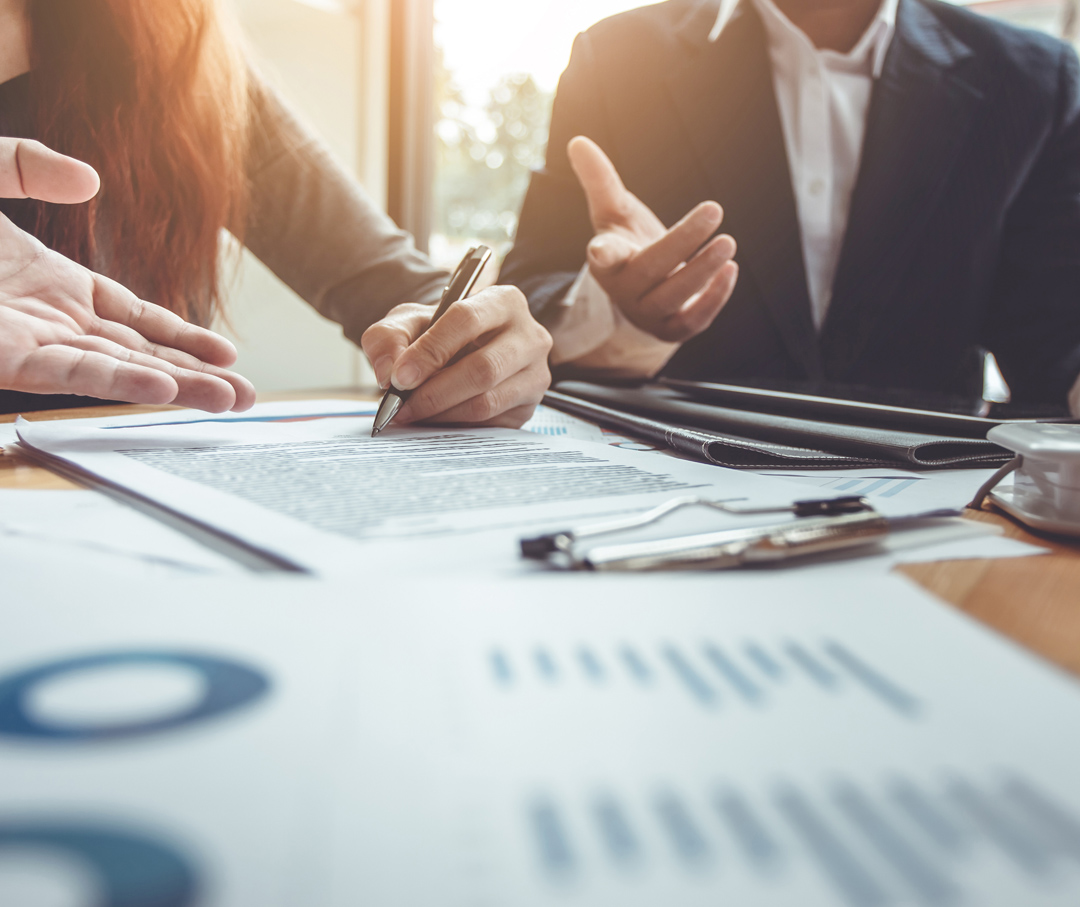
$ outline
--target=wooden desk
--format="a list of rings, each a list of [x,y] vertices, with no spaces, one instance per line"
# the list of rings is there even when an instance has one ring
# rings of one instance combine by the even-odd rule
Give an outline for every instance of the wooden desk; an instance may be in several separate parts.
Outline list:
[[[1080,676],[1080,544],[1035,536],[1001,514],[969,514],[969,518],[1003,525],[1008,536],[1053,549],[1052,555],[1000,560],[968,560],[904,566],[897,568],[929,591],[1073,673]],[[10,455],[0,457],[0,488],[42,489],[73,489],[72,484]],[[169,407],[128,406],[62,410],[30,414],[33,419],[71,419],[160,411]],[[362,400],[376,399],[372,394],[346,392],[319,395]],[[312,395],[273,395],[262,400],[303,399]],[[0,422],[14,422],[14,416],[0,416]]]

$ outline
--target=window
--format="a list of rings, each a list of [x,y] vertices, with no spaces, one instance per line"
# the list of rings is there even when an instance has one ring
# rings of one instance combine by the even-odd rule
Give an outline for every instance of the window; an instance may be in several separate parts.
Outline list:
[[[543,162],[551,104],[559,76],[566,66],[575,35],[609,15],[642,5],[641,0],[550,0],[544,3],[508,3],[503,0],[435,0],[435,168],[431,254],[440,264],[454,265],[470,243],[482,241],[502,255],[510,248],[530,170]]]

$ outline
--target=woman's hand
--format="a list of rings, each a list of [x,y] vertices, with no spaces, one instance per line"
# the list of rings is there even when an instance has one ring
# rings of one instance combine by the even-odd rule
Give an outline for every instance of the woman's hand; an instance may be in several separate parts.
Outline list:
[[[551,347],[551,335],[533,319],[524,296],[516,288],[495,286],[456,303],[425,333],[436,306],[409,304],[398,306],[364,333],[361,345],[372,363],[381,388],[392,383],[400,390],[415,390],[394,420],[401,424],[411,422],[462,423],[520,428],[530,417],[552,380],[546,360]],[[464,355],[453,364],[447,365],[462,351]]]
[[[118,284],[50,250],[0,215],[0,388],[43,394],[78,394],[136,403],[175,404],[217,412],[248,409],[256,397],[250,382],[224,369],[236,362],[236,351],[227,340],[209,331],[189,324],[164,308],[143,301]],[[36,142],[5,138],[0,140],[0,197],[34,198],[57,203],[79,203],[94,197],[98,188],[97,174],[85,164],[53,152]]]

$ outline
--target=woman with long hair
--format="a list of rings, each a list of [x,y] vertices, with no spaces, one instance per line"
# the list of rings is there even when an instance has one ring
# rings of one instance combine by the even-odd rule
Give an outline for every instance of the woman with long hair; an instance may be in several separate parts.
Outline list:
[[[4,393],[12,391],[99,393],[74,382],[69,350],[76,350],[82,366],[102,355],[128,366],[163,370],[178,387],[176,401],[218,409],[251,405],[251,385],[223,370],[234,356],[226,342],[205,330],[222,306],[221,231],[228,230],[319,312],[343,325],[345,335],[364,347],[381,385],[417,389],[398,419],[522,424],[550,382],[546,359],[551,339],[530,315],[523,295],[511,288],[493,287],[458,305],[421,338],[447,275],[433,266],[371,201],[249,66],[217,0],[0,0],[0,135],[11,140],[7,169],[20,177],[23,159],[41,164],[51,149],[94,168],[102,188],[89,202],[60,205],[31,198],[0,200],[0,256],[23,230],[44,247],[25,237],[18,261],[32,262],[37,274],[53,254],[131,290],[128,298],[110,281],[105,308],[97,312],[92,291],[79,318],[66,311],[57,330],[56,303],[4,284],[6,269],[0,264],[0,332],[17,315],[22,325],[44,317],[49,329],[9,332],[0,342],[0,409],[35,408],[34,401]],[[29,379],[11,366],[35,344],[36,366]],[[68,354],[39,364],[49,346],[67,348]],[[192,380],[203,384],[185,397]],[[162,384],[152,402],[167,394]]]

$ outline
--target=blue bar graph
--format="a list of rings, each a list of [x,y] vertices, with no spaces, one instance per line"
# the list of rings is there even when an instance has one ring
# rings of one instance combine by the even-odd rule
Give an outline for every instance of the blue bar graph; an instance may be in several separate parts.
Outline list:
[[[785,647],[786,652],[795,664],[803,670],[810,679],[823,688],[832,689],[836,687],[838,680],[835,674],[809,653],[802,645],[792,642]]]
[[[576,870],[576,859],[562,819],[555,804],[546,798],[535,801],[529,809],[529,815],[541,858],[545,868],[553,875],[564,876]]]
[[[924,834],[931,846],[948,853],[959,853],[964,850],[965,836],[960,827],[909,781],[901,779],[894,782],[890,787],[889,795],[902,813]]]
[[[493,650],[490,656],[492,670],[496,681],[499,685],[507,687],[513,684],[513,675],[508,658],[504,652],[500,650]]]
[[[921,901],[933,905],[949,905],[958,902],[960,893],[956,885],[915,849],[854,785],[844,785],[835,790],[834,799],[841,812],[859,829],[862,835],[901,876]]]
[[[718,701],[718,697],[714,689],[710,686],[685,657],[682,652],[673,646],[668,646],[663,649],[663,655],[675,674],[682,682],[690,693],[703,705],[709,707],[715,706]]]
[[[835,641],[827,641],[823,649],[851,676],[868,690],[894,709],[908,716],[913,716],[920,712],[920,703],[916,698],[902,689],[852,652],[846,647]]]
[[[779,844],[743,797],[730,788],[715,794],[714,805],[721,819],[729,829],[744,854],[757,869],[767,873],[774,871],[783,861],[783,853]]]
[[[594,813],[601,836],[608,853],[615,862],[624,866],[637,862],[641,857],[641,846],[631,827],[623,808],[612,795],[603,795],[594,802]]]
[[[966,781],[956,778],[947,786],[947,795],[952,803],[982,832],[984,836],[993,842],[1022,869],[1033,875],[1042,876],[1049,870],[1049,858],[1042,846],[1027,833],[1023,827],[1018,827],[1005,812],[1001,810],[980,791]]]
[[[759,687],[749,679],[745,673],[716,645],[709,643],[703,647],[704,655],[721,676],[747,701],[754,705],[759,705],[762,700],[762,693]]]
[[[605,678],[605,672],[603,667],[595,653],[588,647],[582,646],[578,651],[578,657],[587,678],[594,683],[602,683]]]
[[[537,668],[543,679],[549,682],[556,682],[558,679],[558,669],[553,657],[547,649],[539,647],[534,650],[534,658]]]
[[[666,792],[657,797],[655,804],[656,811],[662,825],[666,831],[674,849],[683,861],[698,865],[708,860],[711,855],[710,848],[704,836],[682,802],[674,793]]]
[[[780,663],[755,642],[746,645],[745,650],[748,657],[756,664],[759,669],[771,679],[778,680],[784,678],[784,670]]]
[[[808,850],[816,859],[825,875],[833,884],[850,907],[881,907],[891,901],[883,887],[862,865],[858,859],[802,794],[793,788],[787,788],[780,792],[776,801],[777,806]]]
[[[639,653],[633,648],[625,644],[620,651],[621,658],[633,679],[641,685],[650,685],[653,679],[652,672]]]
[[[1011,777],[1003,786],[1004,798],[1015,808],[1063,854],[1080,862],[1080,821],[1051,799],[1040,792],[1025,780]]]

